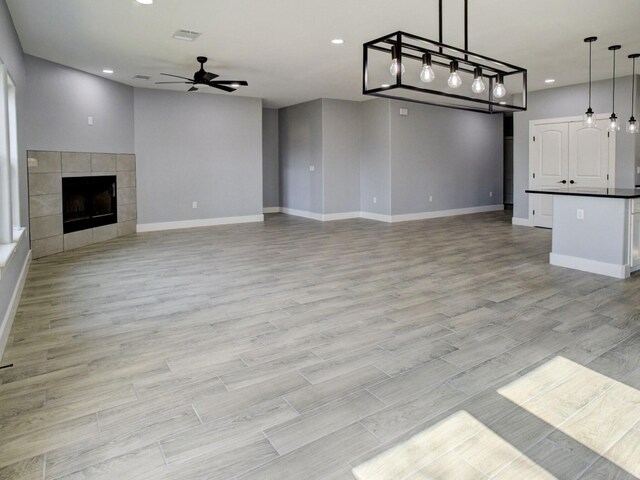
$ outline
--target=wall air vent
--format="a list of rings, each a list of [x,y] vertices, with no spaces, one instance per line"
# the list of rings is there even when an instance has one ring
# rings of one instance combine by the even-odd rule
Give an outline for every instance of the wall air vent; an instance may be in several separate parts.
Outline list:
[[[136,75],[132,78],[135,80],[143,80],[145,81],[150,80],[151,77],[150,76],[142,75]]]
[[[180,29],[174,33],[173,38],[178,40],[189,41],[194,41],[201,36],[200,32],[191,31],[191,30]]]

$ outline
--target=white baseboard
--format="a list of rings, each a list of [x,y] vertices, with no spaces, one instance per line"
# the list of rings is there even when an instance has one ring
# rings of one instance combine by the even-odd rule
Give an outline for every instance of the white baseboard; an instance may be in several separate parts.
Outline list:
[[[280,213],[281,210],[280,207],[263,207],[263,212],[264,214],[273,213]]]
[[[368,212],[348,212],[329,214],[321,214],[313,212],[303,211],[280,206],[280,212],[287,214],[311,219],[319,221],[328,221],[348,219],[361,218],[389,223],[393,223],[428,219],[469,214],[504,210],[504,205],[492,205],[428,212],[421,212],[408,214],[390,215]]]
[[[31,249],[29,251],[24,262],[16,287],[9,303],[9,306],[4,318],[0,327],[0,360],[3,358],[4,351],[15,316],[26,280],[32,257]]]
[[[550,253],[550,264],[553,265],[593,273],[604,275],[611,277],[622,279],[628,278],[630,275],[630,267],[627,265],[621,265],[602,262],[594,260],[571,256],[553,253]]]
[[[378,221],[388,223],[392,223],[392,217],[391,215],[381,214],[370,212],[360,212],[360,217],[365,219]]]
[[[347,212],[328,214],[323,214],[323,221],[328,221],[341,220],[359,218],[361,217],[361,212],[355,211],[357,212]]]
[[[135,230],[139,233],[158,231],[183,229],[212,226],[233,224],[257,222],[262,222],[265,217],[261,214],[255,215],[229,217],[225,217],[179,221],[142,224],[138,224]]]
[[[280,212],[290,215],[297,216],[314,220],[323,221],[323,215],[318,213],[305,211],[284,207],[280,207]]]
[[[533,225],[530,219],[526,218],[514,217],[512,217],[512,224],[518,226],[523,226],[532,227]]]
[[[473,207],[427,212],[422,212],[407,214],[392,215],[391,218],[392,223],[410,221],[438,218],[470,214],[504,210],[504,204],[493,205]]]

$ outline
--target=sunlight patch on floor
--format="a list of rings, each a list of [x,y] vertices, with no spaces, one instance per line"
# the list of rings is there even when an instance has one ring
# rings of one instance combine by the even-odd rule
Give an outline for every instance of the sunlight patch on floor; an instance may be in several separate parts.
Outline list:
[[[499,389],[499,393],[522,408],[624,469],[631,474],[640,477],[640,391],[574,362],[562,357],[557,357],[517,380]]]
[[[523,478],[541,480],[555,478],[471,415],[465,411],[459,411],[407,440],[385,451],[373,458],[353,468],[353,474],[360,480],[430,480],[438,478],[457,479],[504,479]]]

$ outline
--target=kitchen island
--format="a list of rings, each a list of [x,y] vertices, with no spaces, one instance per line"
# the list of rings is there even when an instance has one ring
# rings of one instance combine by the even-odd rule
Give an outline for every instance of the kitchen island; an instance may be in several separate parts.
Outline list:
[[[628,278],[632,272],[640,269],[640,188],[623,189],[563,187],[556,188],[528,189],[525,193],[536,194],[553,195],[552,250],[550,254],[550,264],[619,278]]]

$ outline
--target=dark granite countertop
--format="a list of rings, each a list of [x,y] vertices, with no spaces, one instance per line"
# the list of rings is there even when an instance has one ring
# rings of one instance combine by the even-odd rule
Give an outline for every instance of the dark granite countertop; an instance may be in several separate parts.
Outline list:
[[[556,188],[549,188],[529,189],[525,190],[526,193],[575,196],[599,197],[610,198],[621,198],[625,199],[640,198],[640,188],[605,188],[583,187],[560,187]]]

